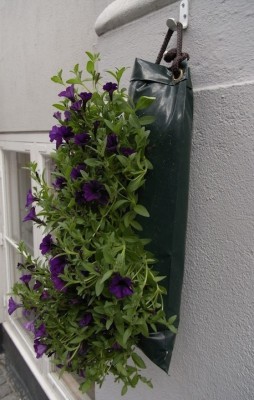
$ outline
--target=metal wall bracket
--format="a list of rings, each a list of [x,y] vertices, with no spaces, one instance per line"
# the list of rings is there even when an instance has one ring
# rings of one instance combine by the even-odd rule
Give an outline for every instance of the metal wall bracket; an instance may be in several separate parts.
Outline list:
[[[183,29],[185,29],[188,27],[188,23],[189,5],[189,0],[182,0],[180,3],[180,9],[179,18],[179,22],[181,22],[183,26]],[[167,20],[167,26],[172,30],[176,30],[176,22],[174,18],[171,18]]]

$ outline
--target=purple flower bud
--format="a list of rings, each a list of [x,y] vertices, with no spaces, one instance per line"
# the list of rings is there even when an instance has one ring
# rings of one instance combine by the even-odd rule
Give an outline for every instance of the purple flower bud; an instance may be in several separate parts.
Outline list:
[[[35,207],[32,207],[27,215],[24,217],[23,222],[28,221],[32,221],[36,222],[40,221],[37,217],[35,210]]]
[[[81,177],[82,177],[81,171],[84,171],[86,168],[86,164],[80,164],[78,165],[72,169],[71,173],[70,174],[72,180],[75,180]]]
[[[85,201],[83,196],[83,192],[81,191],[76,191],[75,196],[75,200],[79,205],[83,205]]]
[[[34,321],[29,321],[27,322],[23,325],[25,329],[29,331],[34,333],[35,331]]]
[[[32,277],[32,275],[30,274],[26,274],[22,276],[21,275],[20,279],[23,283],[28,284],[30,281]]]
[[[59,121],[61,120],[61,116],[62,118],[61,112],[58,111],[54,113],[53,116],[55,118]]]
[[[17,310],[15,309],[22,307],[22,304],[20,304],[16,303],[12,297],[10,297],[8,304],[8,314],[10,315],[15,311]]]
[[[82,327],[88,326],[92,321],[93,317],[92,319],[92,314],[90,313],[86,313],[88,314],[85,314],[81,320],[79,322],[79,326]]]
[[[42,355],[46,352],[47,348],[47,345],[43,344],[41,344],[39,339],[35,339],[34,342],[34,348],[36,355],[36,357],[37,359],[42,357]]]
[[[118,87],[116,83],[108,82],[103,86],[103,90],[107,91],[109,94],[111,100],[112,100],[112,96],[114,91],[117,90]]]
[[[64,110],[65,122],[68,122],[71,118],[71,112],[67,110],[65,112]]]
[[[46,327],[44,323],[43,323],[36,329],[35,330],[35,339],[37,339],[41,337],[45,337],[47,335],[46,331]]]
[[[52,183],[53,187],[57,190],[59,190],[63,188],[65,185],[66,187],[67,182],[65,178],[63,177],[57,177],[55,181],[55,182]]]
[[[112,134],[107,135],[107,139],[106,148],[108,152],[115,153],[117,152],[118,138],[116,134],[112,133]]]
[[[75,102],[75,96],[74,89],[74,85],[70,85],[72,86],[67,87],[65,91],[60,92],[58,96],[61,97],[65,97],[72,101],[73,102]]]
[[[112,349],[115,350],[121,350],[122,347],[121,346],[118,342],[116,342],[112,345]]]
[[[104,185],[99,182],[95,180],[92,180],[92,181],[85,183],[83,187],[83,196],[86,202],[97,202],[98,204],[105,205],[107,204],[109,200],[109,196],[107,191],[106,190]]]
[[[28,207],[34,202],[40,200],[37,197],[33,196],[32,191],[31,193],[31,189],[30,188],[27,194],[26,203],[25,207],[27,208]]]
[[[135,151],[135,150],[131,148],[126,147],[122,147],[121,146],[120,151],[123,155],[127,157],[136,152]]]
[[[92,97],[92,93],[88,92],[83,92],[79,94],[79,96],[83,101],[84,106]]]
[[[99,129],[100,121],[96,120],[93,124],[94,130],[94,135],[98,134],[97,133],[98,127]]]
[[[83,133],[79,134],[76,134],[74,137],[74,142],[75,144],[80,146],[84,146],[90,141],[90,137],[88,133]]]
[[[48,234],[43,238],[41,243],[39,247],[41,251],[41,254],[44,255],[52,250],[53,246],[53,240],[51,234]]]
[[[40,281],[36,280],[34,286],[33,285],[33,290],[38,290],[42,285],[42,283]]]
[[[117,299],[121,299],[127,296],[129,296],[133,294],[132,283],[131,279],[127,277],[122,277],[118,272],[111,280],[109,285],[109,289],[110,293],[114,295]]]
[[[48,300],[50,297],[50,295],[48,291],[44,289],[40,297],[41,300]]]
[[[70,106],[70,108],[72,111],[76,111],[77,112],[81,110],[82,104],[82,100],[79,100],[75,102]]]

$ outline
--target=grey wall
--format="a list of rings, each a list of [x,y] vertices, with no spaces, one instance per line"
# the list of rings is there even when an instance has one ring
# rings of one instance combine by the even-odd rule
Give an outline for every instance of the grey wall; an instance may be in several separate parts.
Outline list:
[[[254,182],[253,178],[254,166],[254,72],[254,54],[253,50],[254,34],[254,2],[234,0],[190,0],[190,15],[189,26],[184,35],[184,50],[189,52],[195,97],[195,108],[191,163],[190,192],[185,274],[182,296],[181,321],[168,377],[148,361],[147,376],[153,377],[154,387],[152,391],[141,386],[126,395],[125,400],[153,400],[252,400],[254,396],[254,355],[253,324],[254,296],[253,290],[254,242]],[[154,61],[166,31],[166,18],[178,16],[178,2],[98,37],[98,48],[102,55],[101,70],[124,65],[132,66],[135,56]],[[120,399],[119,389],[109,378],[103,388],[97,391],[97,400]],[[127,83],[131,68],[125,78]]]
[[[184,36],[184,49],[190,53],[190,62],[195,92],[195,113],[191,167],[190,193],[185,275],[182,298],[181,320],[169,376],[147,361],[147,376],[153,377],[154,390],[140,386],[126,395],[125,400],[252,400],[254,395],[253,334],[253,308],[254,304],[253,283],[253,240],[254,210],[253,205],[254,187],[253,183],[254,155],[253,115],[254,87],[253,61],[254,23],[254,2],[247,0],[190,0],[190,25]],[[109,0],[32,0],[0,0],[0,132],[49,130],[53,122],[51,104],[56,101],[58,88],[49,79],[61,66],[66,72],[78,61],[82,66],[84,50],[99,50],[102,56],[101,71],[118,66],[126,65],[131,67],[136,56],[154,61],[166,31],[165,20],[178,15],[178,2],[170,5],[96,38],[93,27],[96,17]],[[117,400],[121,398],[119,388],[109,377],[102,388],[96,390],[96,400]],[[128,70],[125,80],[126,85],[132,70]]]

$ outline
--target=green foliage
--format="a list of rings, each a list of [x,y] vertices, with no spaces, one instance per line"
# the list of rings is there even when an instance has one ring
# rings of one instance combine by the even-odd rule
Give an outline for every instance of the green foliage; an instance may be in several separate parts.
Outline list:
[[[43,323],[47,332],[36,338],[46,347],[46,354],[64,371],[74,372],[86,376],[80,388],[85,393],[94,382],[101,385],[106,375],[110,373],[123,383],[122,396],[129,387],[135,387],[140,380],[152,387],[152,383],[140,374],[140,369],[146,368],[144,360],[134,351],[141,335],[148,336],[150,331],[156,331],[158,323],[174,331],[174,317],[167,321],[163,311],[162,296],[166,290],[158,283],[163,279],[152,270],[153,257],[144,247],[150,241],[140,237],[138,233],[142,228],[140,221],[143,217],[149,217],[149,212],[138,200],[138,191],[145,183],[146,176],[152,166],[145,154],[150,134],[143,126],[152,122],[154,117],[137,117],[136,110],[148,107],[154,99],[143,96],[134,108],[124,89],[114,89],[113,93],[98,88],[101,77],[95,68],[100,55],[87,52],[88,60],[86,68],[89,78],[82,79],[82,73],[77,63],[71,72],[75,76],[66,82],[74,86],[76,102],[80,101],[80,95],[87,80],[91,80],[94,88],[91,98],[78,111],[72,108],[74,100],[62,97],[60,102],[53,105],[59,110],[69,112],[69,118],[59,118],[59,126],[69,128],[73,136],[63,140],[52,155],[55,165],[53,178],[62,180],[62,186],[53,185],[38,174],[36,163],[30,163],[31,176],[36,183],[33,190],[39,209],[38,217],[43,220],[45,234],[52,234],[53,242],[44,257],[34,258],[27,251],[24,243],[20,243],[19,249],[25,261],[22,267],[25,274],[30,273],[32,278],[28,284],[16,283],[12,292],[18,296],[26,310],[30,311],[35,327],[35,333]],[[85,185],[95,181],[100,183],[107,202],[94,199],[90,201],[85,198]],[[60,291],[54,282],[51,261],[60,256],[64,257],[64,267],[56,276],[64,285]],[[127,286],[127,294],[120,297],[112,292],[111,287],[115,278],[121,276]],[[75,144],[75,137],[85,132],[90,137],[85,145]],[[116,80],[118,87],[125,68],[108,71]],[[78,165],[86,165],[75,179],[70,175]],[[63,85],[62,70],[51,80]],[[109,141],[112,134],[117,144],[110,150]],[[86,323],[82,322],[85,316],[90,316]]]

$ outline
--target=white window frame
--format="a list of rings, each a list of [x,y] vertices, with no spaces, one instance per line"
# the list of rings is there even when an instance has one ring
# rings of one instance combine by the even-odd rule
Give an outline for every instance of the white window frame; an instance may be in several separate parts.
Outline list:
[[[39,174],[43,171],[44,165],[43,158],[52,152],[55,146],[49,142],[48,132],[34,132],[32,133],[24,133],[0,134],[0,236],[0,262],[4,279],[0,279],[0,322],[2,322],[6,331],[15,344],[23,358],[50,400],[92,400],[89,396],[80,392],[74,378],[69,374],[65,374],[64,379],[59,378],[48,358],[44,356],[40,359],[36,359],[32,341],[29,335],[14,316],[9,316],[7,311],[9,294],[14,283],[12,270],[9,264],[9,256],[6,243],[7,233],[8,209],[6,188],[8,187],[5,170],[4,157],[6,151],[24,152],[30,154],[30,160],[37,162]],[[33,235],[34,257],[40,256],[39,248],[42,238],[42,231],[33,225]],[[13,247],[17,247],[16,243],[8,239],[8,241]],[[16,267],[12,266],[13,270]]]

